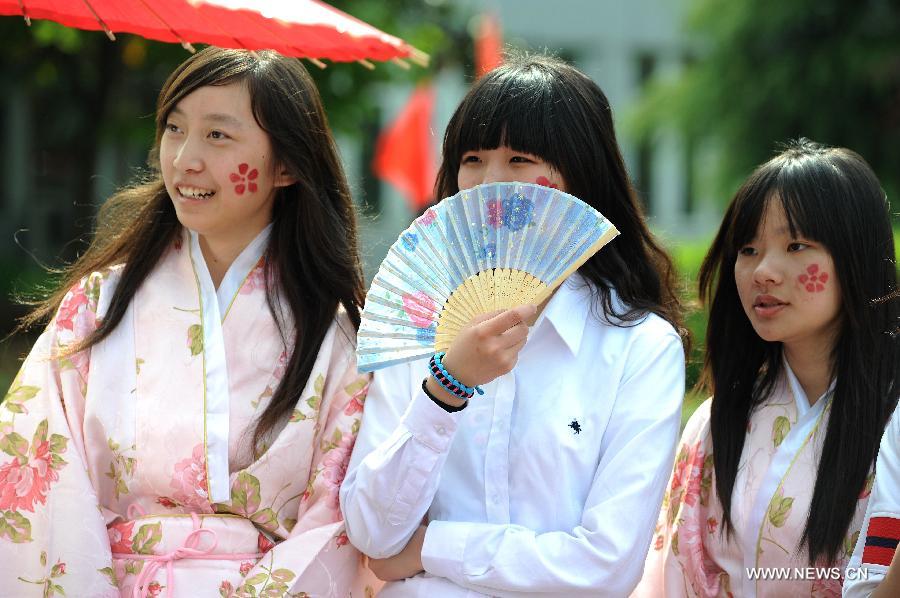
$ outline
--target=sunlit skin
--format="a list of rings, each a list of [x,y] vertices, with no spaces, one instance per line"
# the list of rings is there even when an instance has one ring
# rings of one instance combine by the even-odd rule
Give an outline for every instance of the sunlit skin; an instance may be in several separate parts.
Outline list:
[[[273,158],[270,137],[257,123],[252,111],[249,91],[241,82],[227,85],[201,87],[182,99],[168,115],[160,144],[160,165],[164,182],[181,224],[199,234],[201,248],[214,283],[218,285],[231,263],[271,220],[273,203],[278,188],[295,182]]]
[[[831,352],[839,329],[841,302],[840,290],[835,277],[832,256],[821,243],[801,237],[792,236],[782,204],[776,197],[769,202],[754,239],[740,249],[734,267],[735,282],[742,306],[756,333],[767,342],[782,342],[785,355],[811,401],[815,401],[825,390],[830,382]]]
[[[467,189],[480,184],[498,182],[532,182],[565,191],[565,184],[558,172],[538,156],[514,150],[507,146],[500,146],[494,149],[470,151],[463,154],[458,172],[457,183],[460,190]]]

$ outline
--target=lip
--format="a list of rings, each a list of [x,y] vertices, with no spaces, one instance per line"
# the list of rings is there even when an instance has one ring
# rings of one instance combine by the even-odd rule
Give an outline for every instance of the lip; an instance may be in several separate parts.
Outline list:
[[[783,311],[789,304],[772,295],[764,294],[756,296],[753,303],[753,310],[756,315],[763,318],[771,318]]]

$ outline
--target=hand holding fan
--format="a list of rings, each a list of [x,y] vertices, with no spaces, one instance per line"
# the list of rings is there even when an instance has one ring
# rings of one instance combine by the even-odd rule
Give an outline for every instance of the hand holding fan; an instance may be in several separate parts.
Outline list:
[[[479,185],[446,198],[417,218],[391,247],[368,291],[358,334],[358,368],[366,372],[445,351],[460,330],[479,314],[526,304],[540,304],[576,269],[619,233],[604,216],[580,200],[555,188],[515,182]]]

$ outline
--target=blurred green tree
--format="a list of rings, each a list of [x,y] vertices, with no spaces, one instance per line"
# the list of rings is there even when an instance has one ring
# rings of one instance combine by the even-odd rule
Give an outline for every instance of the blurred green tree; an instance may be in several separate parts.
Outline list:
[[[649,137],[658,126],[678,126],[690,139],[713,139],[720,155],[714,179],[716,195],[725,203],[754,166],[771,156],[778,142],[802,136],[827,144],[845,146],[858,152],[874,167],[891,199],[900,193],[900,59],[900,4],[892,0],[795,0],[787,3],[779,0],[692,0],[687,30],[696,43],[693,55],[685,58],[685,69],[673,79],[656,81],[636,109],[631,123],[639,136]]]

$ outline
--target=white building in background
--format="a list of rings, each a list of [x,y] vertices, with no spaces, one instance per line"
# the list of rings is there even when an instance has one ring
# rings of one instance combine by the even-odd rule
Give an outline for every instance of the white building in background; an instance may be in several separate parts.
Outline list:
[[[597,82],[611,101],[619,140],[629,170],[647,207],[654,230],[663,237],[673,240],[709,235],[718,222],[720,210],[710,193],[703,175],[714,158],[711,150],[698,147],[672,130],[659,130],[651,143],[638,144],[629,134],[626,121],[645,84],[654,76],[675,76],[690,58],[692,47],[682,30],[687,0],[427,0],[432,2],[451,1],[474,14],[489,10],[499,15],[505,44],[538,50],[544,48],[571,62]],[[379,215],[365,217],[361,232],[367,278],[371,278],[390,246],[413,217],[402,196],[388,184],[382,184]],[[435,154],[439,157],[444,128],[472,79],[472,72],[444,71],[436,79],[438,102],[433,123]],[[385,123],[389,123],[403,107],[412,89],[403,87],[388,87],[381,94]],[[368,165],[361,164],[352,144],[344,142],[341,147],[352,179],[359,181]]]

